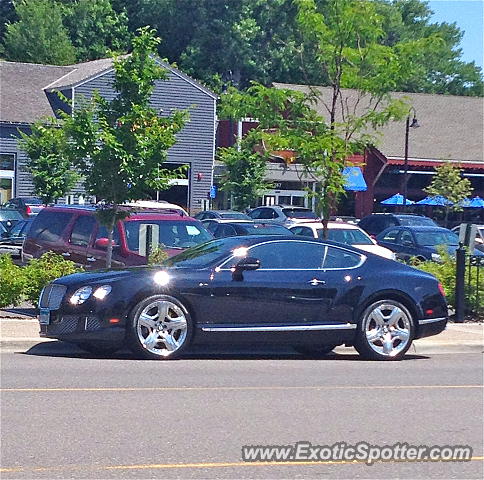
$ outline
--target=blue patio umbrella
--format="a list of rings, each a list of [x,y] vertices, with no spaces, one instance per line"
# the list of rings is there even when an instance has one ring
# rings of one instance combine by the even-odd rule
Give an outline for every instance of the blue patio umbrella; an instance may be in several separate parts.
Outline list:
[[[444,197],[439,195],[435,196],[428,196],[421,200],[415,203],[418,205],[441,206],[449,206],[454,204],[451,201]]]
[[[478,196],[471,198],[467,198],[462,201],[462,206],[465,208],[484,208],[484,199]]]
[[[381,201],[380,204],[389,205],[403,205],[403,195],[402,195],[398,193],[386,199]],[[414,203],[413,201],[407,198],[405,204],[406,205],[410,205]]]

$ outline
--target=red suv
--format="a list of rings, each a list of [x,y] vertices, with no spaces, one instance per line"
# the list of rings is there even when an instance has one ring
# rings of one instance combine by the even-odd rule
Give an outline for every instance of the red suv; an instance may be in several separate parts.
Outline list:
[[[24,263],[33,258],[37,258],[47,251],[53,251],[74,262],[92,269],[105,267],[108,241],[108,233],[105,227],[100,225],[95,215],[96,208],[84,206],[55,206],[43,208],[35,218],[23,244],[22,258]],[[134,212],[125,220],[117,222],[113,238],[114,243],[112,261],[112,267],[120,267],[146,264],[146,249],[162,243],[168,255],[172,256],[184,249],[210,240],[214,237],[202,226],[201,222],[175,211],[159,209]]]

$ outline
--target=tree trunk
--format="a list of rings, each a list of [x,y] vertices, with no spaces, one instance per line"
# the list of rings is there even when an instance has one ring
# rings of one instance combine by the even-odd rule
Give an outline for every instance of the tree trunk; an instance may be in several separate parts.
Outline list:
[[[108,244],[106,254],[106,268],[111,268],[112,263],[113,241],[113,234],[116,221],[117,211],[115,207],[112,212],[112,217],[110,222],[108,226]]]

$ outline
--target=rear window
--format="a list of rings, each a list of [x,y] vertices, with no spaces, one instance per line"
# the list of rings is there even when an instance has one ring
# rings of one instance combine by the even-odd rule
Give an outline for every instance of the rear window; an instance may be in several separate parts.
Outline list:
[[[181,248],[188,248],[213,239],[213,238],[199,222],[160,220],[133,220],[123,222],[126,234],[126,240],[130,251],[139,252],[140,248],[140,232],[143,226],[154,225],[159,232],[158,242],[166,247]]]
[[[282,226],[277,225],[259,224],[245,224],[241,226],[247,235],[293,235],[293,233],[288,229]]]
[[[400,225],[405,226],[435,226],[436,224],[431,218],[425,217],[408,217],[400,216],[402,217],[397,217],[400,223]]]
[[[242,220],[250,218],[246,214],[238,212],[220,212],[220,216],[225,219],[240,219]]]
[[[282,209],[282,210],[285,215],[290,218],[305,218],[316,219],[318,218],[316,214],[310,210],[306,209],[286,208]]]
[[[64,212],[50,211],[42,210],[37,216],[32,224],[29,236],[43,241],[52,242],[56,241],[61,235],[66,226],[74,214],[70,212]]]
[[[43,204],[41,199],[33,197],[26,197],[28,198],[23,198],[24,203],[28,205],[41,205]]]

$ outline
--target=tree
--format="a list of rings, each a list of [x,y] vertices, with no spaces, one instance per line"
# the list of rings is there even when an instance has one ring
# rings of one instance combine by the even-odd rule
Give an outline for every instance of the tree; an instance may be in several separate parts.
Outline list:
[[[64,23],[69,32],[70,38],[75,48],[78,61],[88,61],[106,57],[110,51],[119,52],[125,51],[129,45],[130,35],[128,28],[128,20],[125,10],[118,13],[114,11],[109,0],[78,0],[66,5],[64,19]]]
[[[58,4],[51,0],[21,0],[14,4],[19,21],[6,25],[6,32],[4,42],[4,50],[7,59],[13,61],[59,65],[66,65],[73,64],[76,59],[75,50],[69,38],[68,33],[62,22],[62,10]]]
[[[19,132],[22,138],[20,146],[28,155],[27,168],[32,175],[35,194],[42,199],[43,203],[47,205],[55,202],[68,193],[79,179],[79,175],[72,170],[70,161],[66,151],[66,137],[55,119],[45,119],[37,122],[32,126],[30,134]]]
[[[147,186],[161,190],[170,187],[170,180],[178,178],[180,171],[160,168],[166,158],[168,149],[176,143],[176,135],[183,127],[188,117],[187,111],[174,111],[170,114],[160,117],[155,109],[149,105],[156,80],[167,78],[166,74],[154,57],[159,40],[150,28],[141,28],[133,41],[133,52],[127,57],[114,59],[115,78],[113,86],[118,95],[110,102],[96,93],[90,102],[79,105],[72,117],[64,117],[62,128],[66,135],[69,154],[73,164],[82,173],[85,190],[99,200],[102,206],[98,213],[100,220],[108,227],[109,237],[107,257],[107,267],[111,265],[113,229],[116,221],[130,214],[119,207],[122,203],[142,199]]]
[[[431,184],[423,190],[430,195],[435,196],[442,196],[451,203],[444,204],[445,214],[445,225],[448,226],[448,215],[450,211],[462,211],[461,203],[465,198],[470,196],[472,192],[472,188],[470,180],[462,177],[460,168],[456,167],[451,162],[446,162],[435,168],[436,174],[433,178]]]

